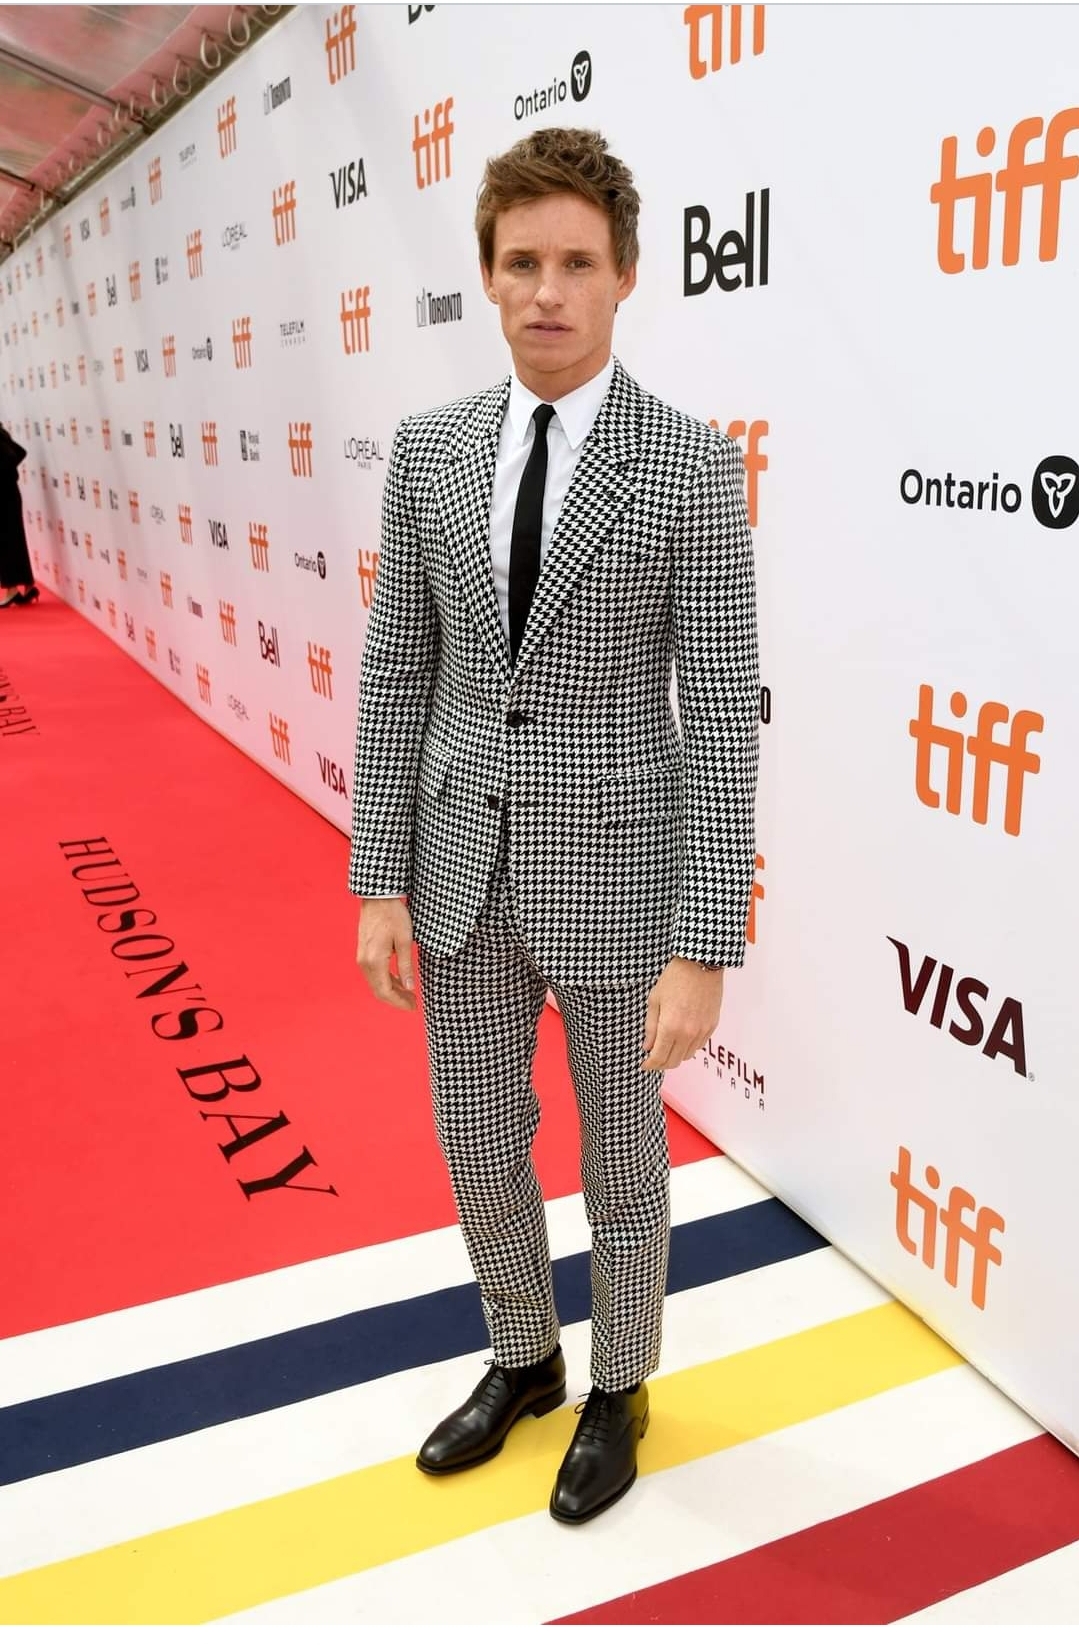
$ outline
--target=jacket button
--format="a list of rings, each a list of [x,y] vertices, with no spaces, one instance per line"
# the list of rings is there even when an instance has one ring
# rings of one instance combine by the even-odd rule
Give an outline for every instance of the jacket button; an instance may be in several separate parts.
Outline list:
[[[525,723],[527,719],[527,715],[521,709],[515,709],[508,712],[506,716],[506,724],[511,727],[516,728]]]
[[[489,807],[494,810],[500,809],[501,804],[500,797],[494,793],[487,796],[487,802]]]

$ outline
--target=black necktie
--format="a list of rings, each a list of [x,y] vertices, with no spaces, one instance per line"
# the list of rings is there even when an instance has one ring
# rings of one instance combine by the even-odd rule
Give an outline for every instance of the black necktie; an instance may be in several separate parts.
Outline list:
[[[541,567],[541,540],[544,493],[547,468],[547,428],[555,410],[551,404],[539,404],[533,414],[535,431],[532,448],[519,487],[512,530],[509,577],[509,613],[511,658],[515,663]]]

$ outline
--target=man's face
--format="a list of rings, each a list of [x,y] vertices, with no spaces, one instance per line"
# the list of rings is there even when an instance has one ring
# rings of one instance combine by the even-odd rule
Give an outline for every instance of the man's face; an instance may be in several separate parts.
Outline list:
[[[637,278],[635,265],[621,275],[616,269],[610,222],[602,209],[572,193],[551,195],[500,212],[495,225],[493,268],[481,268],[487,293],[498,305],[503,330],[520,380],[545,400],[555,400],[595,376],[610,355],[615,306],[632,292]]]

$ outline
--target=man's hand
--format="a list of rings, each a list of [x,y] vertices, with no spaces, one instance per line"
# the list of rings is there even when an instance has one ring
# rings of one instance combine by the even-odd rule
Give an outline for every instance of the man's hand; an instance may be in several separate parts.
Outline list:
[[[363,899],[358,931],[357,960],[376,998],[399,1009],[415,1010],[417,1005],[413,976],[412,953],[413,932],[410,914],[404,900],[397,897]],[[391,959],[395,955],[397,963],[397,976],[391,970]]]
[[[691,960],[675,957],[668,964],[648,996],[644,1049],[649,1054],[640,1065],[642,1070],[673,1069],[700,1050],[708,1041],[719,1022],[723,996],[724,972],[705,972]]]

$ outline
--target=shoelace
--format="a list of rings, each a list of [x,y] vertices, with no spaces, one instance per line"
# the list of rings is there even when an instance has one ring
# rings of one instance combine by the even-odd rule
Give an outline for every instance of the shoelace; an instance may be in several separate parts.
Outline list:
[[[581,1439],[594,1439],[600,1442],[606,1441],[610,1431],[614,1400],[612,1396],[605,1392],[594,1388],[586,1398],[575,1407],[575,1414],[584,1414],[584,1422],[580,1425],[579,1434]]]

